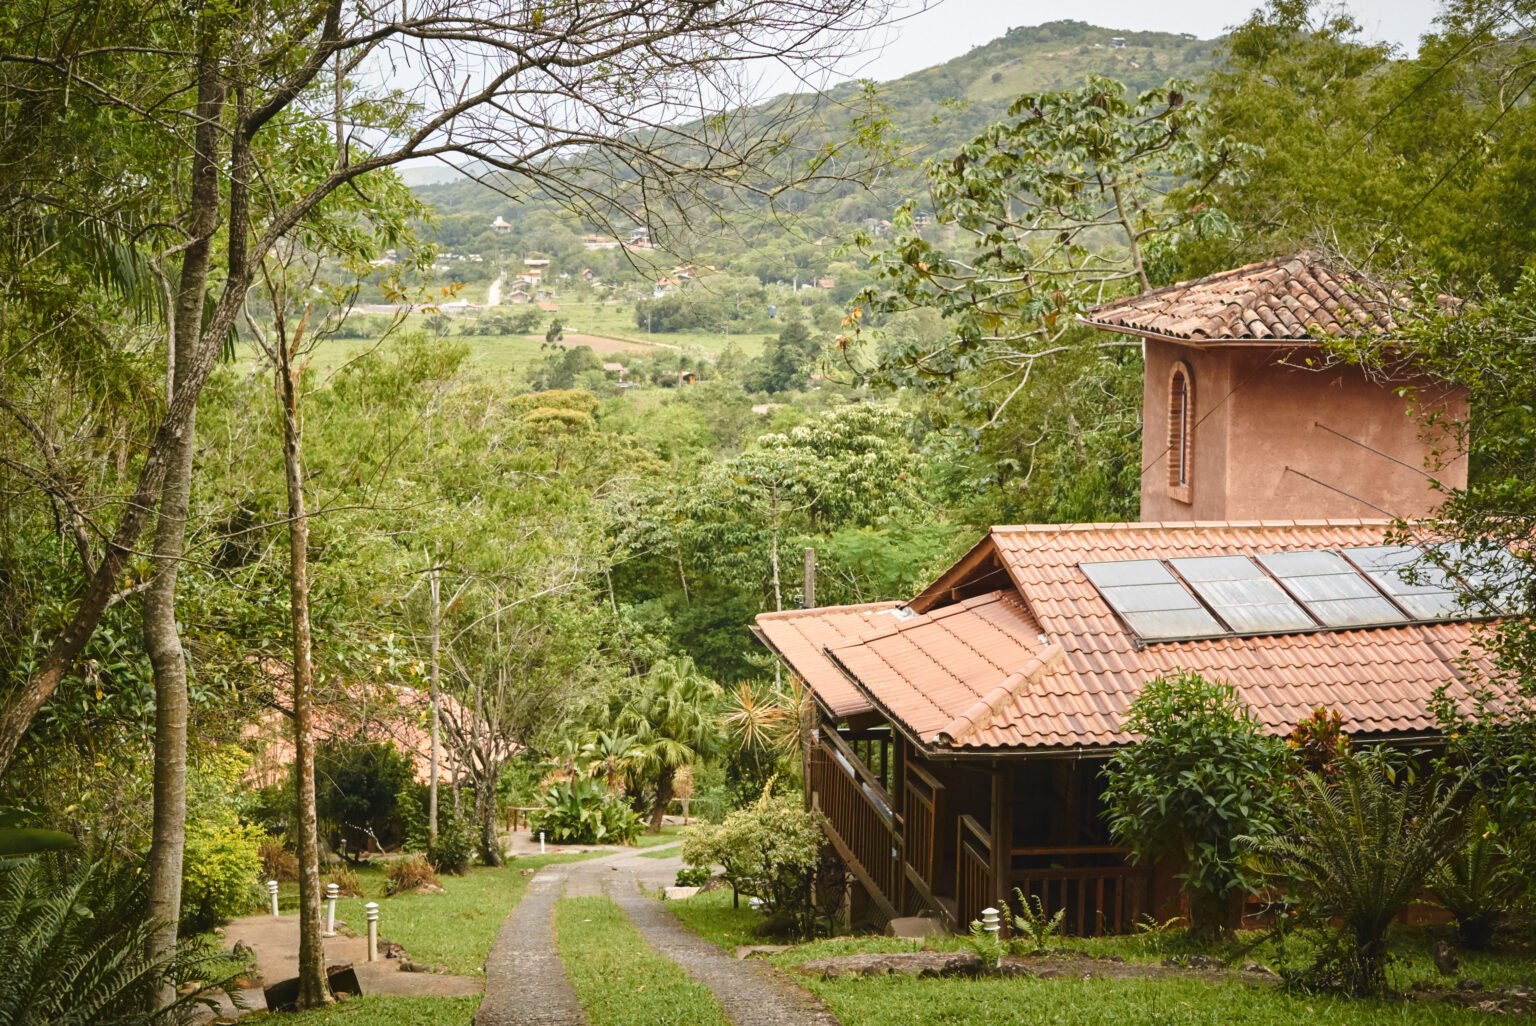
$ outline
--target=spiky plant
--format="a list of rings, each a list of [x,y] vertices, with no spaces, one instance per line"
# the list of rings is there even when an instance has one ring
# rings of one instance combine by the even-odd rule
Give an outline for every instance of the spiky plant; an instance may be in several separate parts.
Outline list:
[[[1510,911],[1529,885],[1527,881],[1508,857],[1497,831],[1486,811],[1480,810],[1473,818],[1464,844],[1447,858],[1431,877],[1430,887],[1437,900],[1454,916],[1461,946],[1480,951],[1488,946],[1499,919]]]
[[[185,947],[170,956],[147,956],[146,943],[154,924],[145,918],[144,874],[57,857],[19,860],[0,866],[0,1026],[159,1026],[189,1022],[214,989],[226,989],[240,968],[206,949]],[[154,1010],[153,1000],[165,983],[176,996],[170,1005]],[[183,995],[177,988],[191,979],[219,977],[216,983],[202,984]]]
[[[1326,930],[1338,923],[1336,942],[1307,978],[1312,984],[1337,988],[1361,997],[1386,990],[1387,930],[1393,919],[1422,894],[1431,875],[1456,849],[1464,836],[1464,777],[1441,772],[1421,781],[1382,755],[1343,759],[1332,777],[1307,772],[1288,811],[1288,830],[1243,840],[1258,857],[1262,869],[1289,889],[1291,898],[1312,924]]]

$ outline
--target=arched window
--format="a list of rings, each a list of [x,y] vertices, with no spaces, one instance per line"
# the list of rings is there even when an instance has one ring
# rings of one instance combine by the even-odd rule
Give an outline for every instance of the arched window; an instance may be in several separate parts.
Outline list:
[[[1181,362],[1175,365],[1170,380],[1168,436],[1168,486],[1170,496],[1184,502],[1192,502],[1193,436],[1195,423],[1192,375],[1187,365]]]

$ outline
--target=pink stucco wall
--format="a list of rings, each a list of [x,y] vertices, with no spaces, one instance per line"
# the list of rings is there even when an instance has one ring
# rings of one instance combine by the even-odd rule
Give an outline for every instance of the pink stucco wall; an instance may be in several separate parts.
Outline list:
[[[1321,370],[1303,367],[1307,350],[1258,348],[1202,348],[1149,339],[1145,351],[1141,520],[1148,521],[1412,517],[1427,514],[1442,501],[1425,472],[1452,488],[1465,485],[1468,461],[1456,446],[1453,424],[1466,418],[1467,394],[1426,380],[1413,381],[1414,395],[1398,395],[1403,384],[1372,381],[1360,368],[1340,366]],[[1169,382],[1178,360],[1188,365],[1193,381],[1193,471],[1187,503],[1170,495],[1168,451]],[[1440,425],[1430,423],[1429,410],[1439,411]]]

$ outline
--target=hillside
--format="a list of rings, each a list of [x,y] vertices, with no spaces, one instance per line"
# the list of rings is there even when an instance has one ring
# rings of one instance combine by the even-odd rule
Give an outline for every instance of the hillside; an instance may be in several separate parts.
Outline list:
[[[1024,93],[1072,88],[1092,73],[1116,78],[1138,92],[1176,77],[1195,79],[1213,67],[1215,41],[1162,32],[1129,32],[1072,21],[1059,21],[1037,26],[1020,27],[953,60],[880,85],[877,91],[897,134],[915,160],[947,151],[1005,114],[1008,105]],[[589,229],[540,200],[529,198],[516,203],[475,181],[420,186],[415,191],[439,212],[438,240],[448,248],[468,247],[477,240],[490,252],[489,222],[499,215],[513,225],[499,240],[503,245],[520,244],[525,248],[548,249],[536,236],[559,224],[576,231]],[[886,177],[869,192],[851,186],[805,197],[792,207],[808,229],[841,237],[850,219],[888,215],[890,208],[908,198],[920,188],[920,174],[912,168]],[[833,88],[820,106],[823,119],[796,132],[796,144],[804,152],[845,137],[861,85],[850,83]],[[781,97],[763,105],[768,112],[787,101]]]

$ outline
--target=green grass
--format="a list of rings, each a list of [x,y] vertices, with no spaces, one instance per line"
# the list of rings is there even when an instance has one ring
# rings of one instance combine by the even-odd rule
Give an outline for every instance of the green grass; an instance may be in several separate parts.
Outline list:
[[[479,975],[495,936],[505,918],[525,892],[532,875],[522,871],[588,857],[585,853],[520,857],[499,868],[475,867],[463,877],[442,876],[443,894],[412,893],[386,898],[383,867],[371,866],[357,871],[364,898],[343,898],[338,902],[337,917],[358,933],[363,933],[366,921],[363,905],[370,900],[380,904],[380,937],[403,945],[413,960],[464,975]],[[286,915],[297,910],[297,885],[287,884],[280,890],[280,907]]]
[[[636,846],[643,849],[676,843],[680,838],[683,827],[677,824],[665,824],[659,833],[654,834],[647,832],[643,833],[637,838]]]
[[[296,1014],[260,1013],[241,1020],[245,1023],[265,1023],[271,1026],[391,1026],[469,1026],[481,1001],[480,996],[466,997],[367,997],[340,1002],[322,1009]]]
[[[592,1026],[726,1026],[723,1010],[708,989],[693,981],[680,966],[651,949],[635,927],[613,901],[605,897],[561,899],[555,908],[559,951],[572,984]]]
[[[1224,1026],[1291,1026],[1312,1021],[1337,1026],[1411,1026],[1491,1022],[1489,1016],[1449,1006],[1409,1001],[1358,1001],[1329,997],[1304,997],[1239,981],[1217,982],[1183,978],[1146,980],[1080,979],[949,980],[896,977],[825,980],[798,976],[800,983],[823,999],[845,1026],[949,1026],[982,1021],[990,1026],[1099,1026]],[[668,905],[693,931],[723,948],[762,942],[750,930],[762,917],[746,908],[733,909],[728,891],[717,891]],[[1492,953],[1461,952],[1461,976],[1482,982],[1488,989],[1536,982],[1536,965],[1528,951],[1511,949]],[[1445,987],[1446,978],[1435,973],[1429,953],[1436,930],[1404,927],[1393,933],[1392,984],[1402,990],[1424,980]],[[1061,946],[1138,961],[1156,961],[1191,950],[1179,932],[1059,942]],[[842,954],[911,951],[919,942],[868,936],[824,940],[798,947],[773,959],[787,971],[810,959]],[[1273,966],[1305,963],[1311,949],[1292,938],[1289,952],[1279,952],[1272,941],[1254,946],[1251,934],[1228,947],[1209,952],[1241,963],[1257,961]],[[963,947],[963,938],[933,938],[922,944],[944,949]]]
[[[640,852],[640,857],[655,859],[661,859],[677,857],[680,853],[676,847],[659,848]]]

